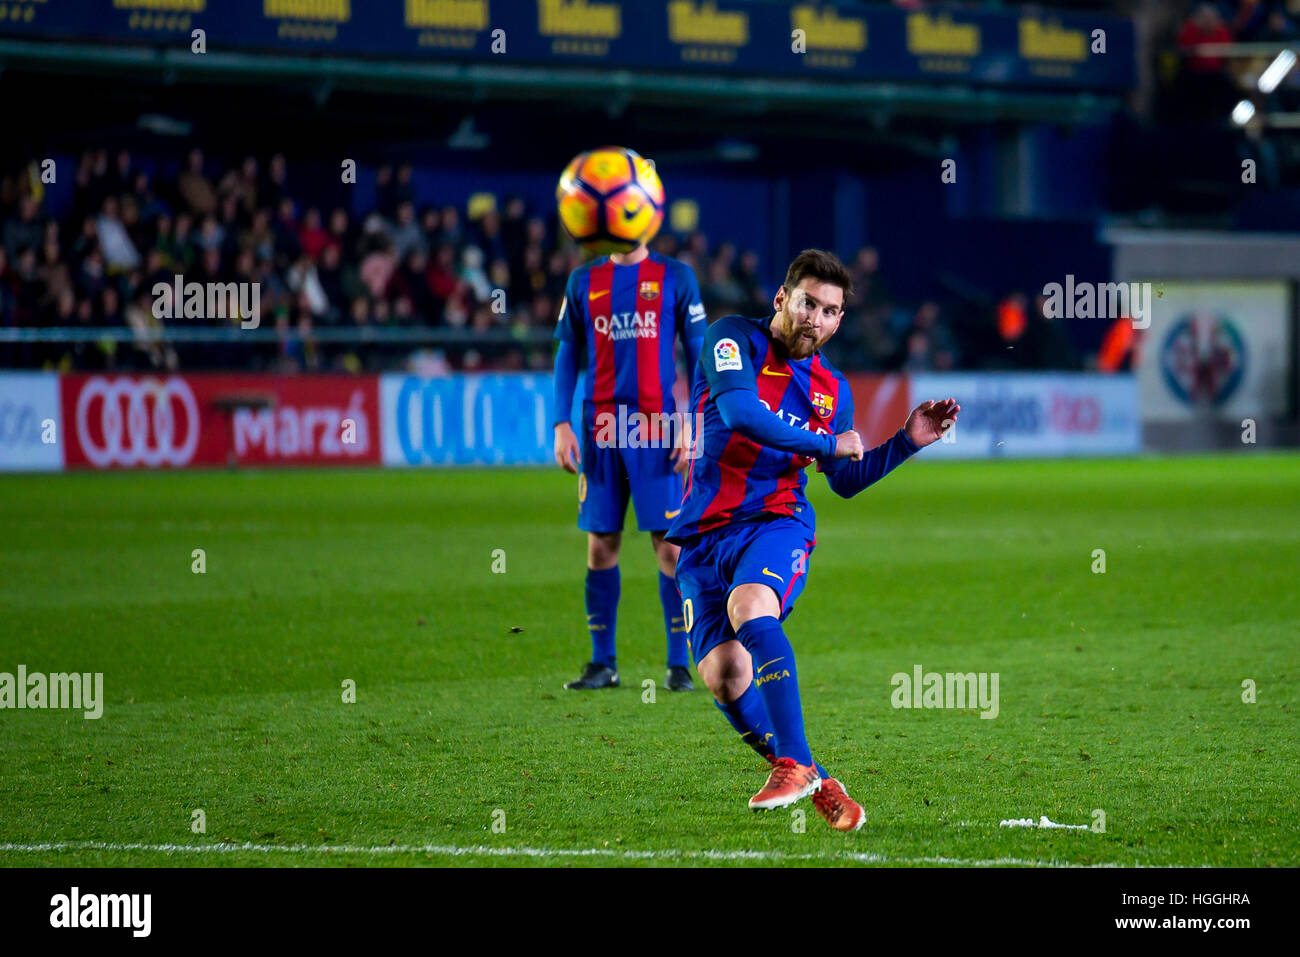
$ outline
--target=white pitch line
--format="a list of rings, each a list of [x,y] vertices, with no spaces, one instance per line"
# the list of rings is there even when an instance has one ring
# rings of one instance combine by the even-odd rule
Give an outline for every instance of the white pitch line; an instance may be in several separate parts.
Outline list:
[[[938,856],[920,857],[893,857],[872,853],[843,852],[824,854],[796,854],[777,851],[729,850],[650,850],[591,848],[576,849],[558,848],[421,845],[272,845],[247,843],[199,844],[195,845],[103,842],[86,841],[34,844],[0,843],[0,852],[31,852],[94,851],[123,852],[138,851],[168,854],[211,853],[370,854],[431,854],[461,857],[589,858],[600,857],[622,860],[800,861],[844,862],[865,864],[940,865],[975,867],[1023,866],[1030,867],[1140,867],[1146,865],[1102,864],[1082,865],[1059,861],[1030,860],[1008,857],[981,860]]]

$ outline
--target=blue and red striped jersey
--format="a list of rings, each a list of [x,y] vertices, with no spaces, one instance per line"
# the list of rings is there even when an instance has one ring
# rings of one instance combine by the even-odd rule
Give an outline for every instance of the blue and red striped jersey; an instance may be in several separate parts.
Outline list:
[[[590,413],[615,412],[620,404],[647,415],[675,412],[672,389],[676,376],[674,340],[681,338],[689,370],[694,368],[705,326],[705,312],[694,272],[683,262],[651,251],[643,261],[632,265],[617,265],[608,257],[600,257],[576,269],[569,278],[554,337],[574,343],[580,367],[587,369],[583,389],[584,421],[590,421]]]
[[[815,514],[805,495],[805,469],[814,459],[763,446],[728,428],[716,407],[716,397],[736,388],[756,392],[761,404],[788,425],[822,434],[838,434],[852,429],[854,410],[849,384],[820,352],[801,360],[786,359],[784,349],[773,341],[768,330],[771,319],[728,316],[708,326],[692,391],[691,420],[697,430],[681,509],[665,537],[678,543],[730,523],[769,514],[796,517],[815,531]],[[819,464],[819,470],[835,471],[848,464],[848,459],[828,459]]]

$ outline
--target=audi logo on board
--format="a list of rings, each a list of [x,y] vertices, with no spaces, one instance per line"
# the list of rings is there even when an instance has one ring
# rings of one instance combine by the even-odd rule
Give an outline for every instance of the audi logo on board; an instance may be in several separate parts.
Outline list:
[[[199,440],[200,424],[198,404],[190,387],[183,378],[171,377],[161,380],[150,377],[135,379],[124,377],[112,379],[96,375],[85,382],[77,398],[75,420],[77,439],[88,461],[96,467],[123,466],[184,466],[193,458]]]

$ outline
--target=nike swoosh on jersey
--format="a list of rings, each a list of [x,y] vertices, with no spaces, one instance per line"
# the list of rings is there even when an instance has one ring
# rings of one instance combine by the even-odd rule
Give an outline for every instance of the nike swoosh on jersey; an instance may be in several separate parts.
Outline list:
[[[761,675],[762,671],[770,665],[782,660],[784,656],[766,662],[757,669],[756,674]]]
[[[673,511],[665,511],[664,515],[666,519],[672,519],[680,514],[681,508]]]
[[[761,372],[766,375],[780,377],[791,377],[792,373],[781,372],[770,370],[766,362],[762,367]]]
[[[784,579],[780,576],[772,572],[765,567],[761,570],[763,574],[776,578],[784,584]]]
[[[591,291],[589,294],[589,298],[594,299],[608,294],[610,290],[598,290],[596,291]]]

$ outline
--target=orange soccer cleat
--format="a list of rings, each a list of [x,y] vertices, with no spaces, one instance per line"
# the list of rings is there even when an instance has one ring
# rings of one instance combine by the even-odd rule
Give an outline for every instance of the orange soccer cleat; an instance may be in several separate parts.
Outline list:
[[[815,767],[800,765],[792,758],[785,757],[776,759],[773,763],[773,768],[763,788],[749,800],[748,805],[753,810],[769,810],[787,806],[816,791],[822,780]]]
[[[855,831],[861,828],[865,821],[865,812],[862,806],[849,797],[840,782],[833,778],[823,778],[819,792],[812,795],[812,803],[832,828],[843,831]]]

